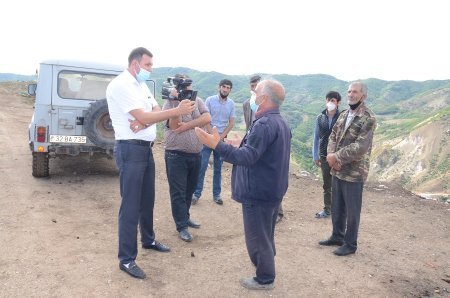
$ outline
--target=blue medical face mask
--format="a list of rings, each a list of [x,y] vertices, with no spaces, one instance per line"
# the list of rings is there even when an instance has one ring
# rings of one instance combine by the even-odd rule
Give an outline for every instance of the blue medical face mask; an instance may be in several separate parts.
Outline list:
[[[150,72],[145,69],[144,69],[139,66],[139,73],[136,74],[136,78],[138,82],[143,82],[147,81],[150,77]]]
[[[258,103],[257,105],[256,102],[256,93],[252,92],[251,94],[250,103],[250,107],[253,112],[256,113],[259,107]]]

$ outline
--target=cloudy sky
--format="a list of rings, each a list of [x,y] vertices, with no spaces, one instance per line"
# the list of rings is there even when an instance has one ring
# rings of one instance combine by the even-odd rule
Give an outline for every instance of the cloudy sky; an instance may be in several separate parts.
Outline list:
[[[226,1],[204,0],[129,0],[125,1],[83,0],[74,1],[25,0],[21,1],[7,1],[0,10],[1,42],[0,51],[0,73],[33,74],[40,60],[59,58],[95,61],[126,65],[129,52],[137,46],[147,47],[154,55],[154,67],[187,67],[202,71],[213,71],[233,75],[246,75],[261,73],[303,75],[308,74],[328,74],[343,80],[374,78],[386,80],[413,80],[450,79],[450,44],[449,39],[450,20],[446,0],[376,0],[359,1],[355,0],[316,0],[312,1],[286,0],[230,0]]]

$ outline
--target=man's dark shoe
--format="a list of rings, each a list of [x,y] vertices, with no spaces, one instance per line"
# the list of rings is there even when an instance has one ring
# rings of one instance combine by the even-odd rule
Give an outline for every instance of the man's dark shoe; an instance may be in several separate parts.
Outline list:
[[[347,244],[345,244],[334,251],[333,253],[338,256],[344,256],[355,253],[356,252],[356,248],[352,247]]]
[[[213,197],[214,202],[219,205],[223,205],[223,202],[220,196],[216,197]]]
[[[201,225],[190,219],[188,219],[187,225],[190,227],[198,229],[198,227],[199,229]]]
[[[190,242],[194,239],[193,238],[192,236],[187,229],[184,229],[179,232],[180,237],[183,241]]]
[[[146,276],[145,272],[143,272],[139,266],[133,261],[132,261],[128,263],[119,263],[119,268],[135,278],[144,279]]]
[[[147,245],[142,245],[143,248],[147,249],[151,249],[155,250],[159,252],[169,252],[170,250],[171,249],[167,246],[155,240],[154,240],[153,244]]]
[[[192,205],[196,205],[198,203],[199,199],[199,197],[197,197],[194,193],[192,196],[191,203]]]
[[[342,246],[344,244],[343,240],[338,240],[330,238],[328,239],[319,241],[320,246],[321,245],[328,246]]]
[[[276,219],[276,223],[280,223],[278,222],[283,221],[281,220],[285,217],[283,215],[279,214],[278,214]]]
[[[274,289],[274,282],[267,284],[259,284],[254,278],[250,277],[251,278],[246,278],[240,279],[240,284],[244,287],[251,290],[270,290]]]

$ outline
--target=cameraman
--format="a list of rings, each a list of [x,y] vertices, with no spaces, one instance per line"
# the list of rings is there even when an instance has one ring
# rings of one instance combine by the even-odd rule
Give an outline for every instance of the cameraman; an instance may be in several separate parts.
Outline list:
[[[191,200],[198,181],[201,163],[201,151],[203,147],[202,143],[198,139],[194,130],[195,127],[204,127],[210,123],[211,117],[207,108],[203,101],[198,97],[190,99],[196,102],[196,107],[192,113],[187,115],[170,118],[167,121],[164,132],[165,138],[165,153],[166,171],[169,184],[172,213],[179,236],[184,241],[189,242],[194,240],[187,227],[199,228],[200,225],[191,220],[189,211],[191,204]],[[173,78],[178,85],[170,91],[170,99],[167,98],[163,106],[163,110],[175,108],[180,104],[179,96],[185,90],[192,90],[192,81],[185,75],[178,74]]]

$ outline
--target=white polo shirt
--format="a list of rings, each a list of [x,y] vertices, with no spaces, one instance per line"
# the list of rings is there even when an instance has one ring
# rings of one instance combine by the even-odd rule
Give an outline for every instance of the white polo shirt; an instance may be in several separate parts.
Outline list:
[[[154,98],[145,82],[140,83],[130,74],[128,70],[125,71],[112,80],[108,86],[106,91],[106,95],[110,116],[115,133],[115,140],[138,139],[148,141],[154,141],[156,137],[156,123],[136,133],[131,130],[129,119],[135,119],[129,112],[136,109],[142,109],[146,112],[152,111],[153,107],[158,106],[158,104]]]

